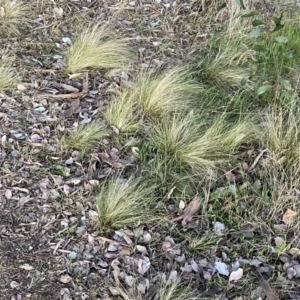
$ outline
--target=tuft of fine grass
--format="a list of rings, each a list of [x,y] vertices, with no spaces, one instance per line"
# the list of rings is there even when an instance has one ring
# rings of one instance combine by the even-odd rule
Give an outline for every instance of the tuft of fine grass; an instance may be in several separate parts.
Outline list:
[[[126,43],[115,37],[111,29],[107,26],[101,26],[98,24],[92,27],[91,26],[84,30],[76,39],[69,49],[66,56],[67,58],[67,73],[75,73],[91,69],[119,69],[130,63],[131,54]]]
[[[259,136],[262,147],[268,149],[269,164],[273,167],[277,166],[278,169],[284,169],[287,174],[296,178],[300,175],[300,164],[299,160],[300,152],[300,108],[298,102],[299,100],[297,96],[294,96],[290,103],[289,103],[284,107],[271,107],[265,115],[261,124],[262,129]]]
[[[78,150],[82,156],[83,155],[86,154],[87,151],[94,147],[100,145],[103,138],[109,134],[104,124],[96,121],[90,123],[85,126],[80,126],[76,128],[68,135],[63,136],[59,141],[60,147],[62,152],[68,152],[72,150]]]
[[[154,298],[149,296],[149,299],[172,300],[194,300],[199,299],[199,294],[198,296],[186,287],[182,286],[184,285],[180,283],[180,278],[176,278],[174,283],[170,280],[160,280],[160,284],[156,289]],[[138,290],[136,286],[132,288],[126,289],[118,288],[116,289],[124,300],[144,300],[146,296]]]
[[[16,82],[16,75],[13,69],[9,66],[4,63],[2,64],[0,61],[0,92],[2,92],[7,88],[14,86]]]
[[[178,110],[185,110],[190,107],[191,103],[198,100],[199,93],[203,88],[190,77],[189,71],[183,68],[176,67],[160,75],[143,72],[139,74],[135,84],[131,89],[127,91],[126,97],[128,98],[128,103],[136,103],[142,111],[142,113],[148,117],[157,117]]]
[[[220,49],[215,57],[202,60],[199,64],[199,66],[203,71],[204,79],[210,86],[215,85],[222,90],[226,92],[229,92],[233,90],[237,90],[241,88],[241,83],[243,78],[250,75],[249,69],[247,65],[251,58],[252,58],[251,49],[249,49],[239,41],[231,41],[223,45],[224,49]],[[251,84],[248,83],[245,87],[250,88]]]
[[[107,184],[103,184],[102,188],[99,193],[96,200],[96,206],[98,214],[100,228],[106,227],[119,228],[126,226],[133,226],[139,223],[147,223],[153,219],[151,216],[151,211],[149,207],[153,199],[151,195],[155,189],[155,186],[147,184],[131,177],[130,179],[126,180],[117,179],[107,182]]]
[[[20,27],[26,25],[24,24],[28,23],[29,4],[21,1],[2,0],[4,1],[0,1],[0,34],[7,36],[18,35]]]
[[[137,109],[137,105],[132,101],[135,99],[127,95],[130,95],[130,91],[127,87],[120,95],[114,98],[110,103],[105,113],[106,119],[110,125],[115,126],[120,132],[124,132],[126,133],[138,131],[142,125],[138,118]]]
[[[226,120],[225,113],[214,121],[211,125],[207,125],[204,118],[196,118],[190,115],[184,117],[176,115],[170,118],[165,118],[161,120],[159,124],[153,126],[153,130],[150,133],[150,139],[153,145],[155,145],[160,152],[171,159],[180,166],[187,167],[197,173],[205,173],[209,170],[214,169],[218,166],[223,165],[228,163],[235,152],[242,144],[249,141],[253,132],[253,125],[247,119],[236,121],[231,123]]]

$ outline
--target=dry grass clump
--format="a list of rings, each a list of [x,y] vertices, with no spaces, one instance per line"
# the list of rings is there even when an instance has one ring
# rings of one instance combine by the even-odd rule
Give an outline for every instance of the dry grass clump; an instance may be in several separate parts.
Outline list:
[[[105,113],[106,118],[109,124],[116,127],[120,132],[134,132],[140,129],[142,125],[139,120],[139,116],[137,113],[137,105],[132,97],[130,97],[130,93],[131,93],[130,89],[126,88],[122,92],[111,101]]]
[[[85,126],[80,126],[76,128],[68,135],[63,136],[59,141],[60,147],[62,152],[68,152],[72,150],[78,150],[80,153],[80,155],[84,155],[88,150],[101,144],[103,138],[109,134],[104,124],[96,121],[90,123]]]
[[[291,209],[295,211],[299,210],[300,159],[300,113],[299,98],[296,94],[289,104],[283,107],[270,107],[267,112],[262,118],[261,129],[258,136],[261,147],[265,152],[261,160],[261,165],[263,169],[259,171],[263,176],[265,184],[267,187],[270,195],[265,203],[268,207],[267,212],[267,219],[276,223],[281,221],[283,216],[287,209]],[[295,227],[297,222],[294,223]]]
[[[199,295],[197,296],[180,282],[179,278],[172,279],[176,282],[174,282],[169,278],[168,280],[160,278],[161,279],[156,289],[155,290],[155,295],[151,295],[143,294],[138,290],[136,282],[131,288],[125,289],[121,288],[117,288],[117,290],[121,296],[125,300],[141,300],[148,299],[171,300],[194,300],[199,299]]]
[[[285,172],[292,176],[297,177],[300,173],[300,163],[299,159],[300,155],[300,108],[298,102],[298,98],[296,97],[285,107],[271,107],[265,116],[264,116],[262,124],[261,123],[262,128],[260,136],[260,142],[263,147],[268,149],[269,162],[274,166],[277,165],[278,168],[284,168]]]
[[[90,69],[119,69],[130,63],[131,55],[127,44],[114,36],[112,29],[107,26],[101,26],[98,24],[92,27],[91,26],[84,30],[76,39],[67,52],[67,72],[74,73],[84,71]]]
[[[29,4],[21,1],[2,0],[0,3],[0,34],[5,36],[18,35],[19,33],[19,28],[29,21],[28,17],[29,11]]]
[[[245,45],[244,45],[239,41],[231,41],[224,46],[224,50],[219,50],[218,54],[214,58],[206,60],[200,61],[199,67],[203,69],[204,76],[206,81],[211,85],[215,85],[224,91],[238,90],[241,86],[242,79],[250,75],[249,68],[249,62],[254,59],[251,50]],[[248,82],[245,88],[252,88],[252,85]]]
[[[196,173],[202,173],[215,168],[220,165],[227,164],[231,157],[241,144],[247,142],[253,134],[253,125],[247,120],[240,120],[233,123],[229,123],[224,114],[207,127],[205,122],[199,118],[189,115],[184,117],[180,116],[176,116],[169,118],[162,119],[160,123],[154,126],[152,132],[150,132],[150,140],[159,150],[163,154],[174,159],[177,164],[188,167]]]
[[[12,69],[12,64],[14,60],[14,58],[9,51],[5,50],[2,50],[0,54],[0,92],[3,92],[5,89],[10,88],[16,86],[17,76],[16,72],[15,71],[13,67]]]
[[[155,186],[150,185],[143,182],[140,180],[131,178],[127,180],[118,179],[107,182],[107,184],[103,184],[102,188],[99,193],[96,200],[96,206],[98,214],[99,224],[100,228],[106,227],[119,228],[126,226],[133,226],[139,223],[147,223],[153,219],[149,206],[151,203],[152,199],[151,195],[155,189]]]
[[[14,71],[10,66],[6,66],[5,64],[1,64],[1,61],[0,64],[0,92],[2,92],[7,88],[14,86],[16,82],[16,75]]]
[[[194,82],[189,76],[189,71],[183,68],[178,68],[178,67],[161,74],[152,74],[148,72],[141,72],[138,77],[133,87],[128,91],[126,96],[128,100],[128,103],[136,103],[142,111],[147,117],[153,117],[160,116],[163,114],[168,114],[173,111],[186,109],[190,106],[192,101],[196,101],[202,88],[199,84]]]
[[[106,111],[106,117],[108,122],[112,125],[116,127],[122,132],[132,132],[142,128],[142,120],[144,116],[151,118],[161,117],[177,110],[185,110],[190,107],[194,100],[195,104],[202,89],[201,86],[190,78],[187,70],[183,68],[175,68],[159,75],[144,71],[139,74],[135,82],[129,87],[125,87],[121,93],[111,102]]]

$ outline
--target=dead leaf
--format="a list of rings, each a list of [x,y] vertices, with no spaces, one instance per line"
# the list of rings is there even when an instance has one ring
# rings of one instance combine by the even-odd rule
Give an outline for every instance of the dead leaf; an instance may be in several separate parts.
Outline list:
[[[149,233],[144,233],[143,236],[143,241],[144,243],[148,243],[151,239],[151,234]]]
[[[75,101],[73,101],[70,107],[70,108],[65,111],[64,110],[63,116],[66,118],[71,116],[76,110],[80,105],[80,99],[78,98],[76,98]]]
[[[279,159],[278,159],[277,163],[280,165],[282,165],[286,162],[286,158],[287,157],[283,156]]]
[[[135,157],[139,157],[139,148],[137,147],[132,147],[132,152]]]
[[[277,294],[270,285],[257,270],[253,270],[256,275],[258,278],[261,286],[263,290],[267,297],[267,300],[280,300],[279,296]]]
[[[7,189],[5,193],[5,196],[8,200],[11,199],[12,195],[12,191],[9,189]]]
[[[39,96],[43,97],[52,98],[58,99],[56,98],[65,99],[72,99],[79,98],[78,101],[81,97],[82,99],[88,92],[88,75],[87,73],[85,79],[83,79],[83,85],[82,83],[83,88],[81,92],[76,93],[64,94],[54,94],[56,95],[50,94],[40,94]]]
[[[111,127],[114,132],[118,135],[120,134],[120,132],[118,128],[112,125]]]
[[[109,159],[109,154],[106,152],[100,152],[102,153],[98,153],[98,155],[102,160],[106,160]]]
[[[72,79],[80,77],[84,74],[82,73],[76,73],[74,74],[69,74],[69,79]]]
[[[147,293],[146,292],[149,288],[150,283],[148,279],[146,278],[140,278],[140,280],[137,286],[138,291],[143,294]]]
[[[287,209],[287,210],[283,216],[282,220],[285,224],[290,225],[292,225],[294,222],[297,215],[297,212],[294,211],[290,209]]]
[[[176,283],[176,282],[178,279],[178,272],[176,270],[172,270],[170,273],[168,280],[168,283]]]
[[[211,273],[207,271],[203,271],[203,278],[206,280],[211,280],[212,276],[212,274]]]
[[[144,257],[140,259],[139,258],[138,265],[138,272],[142,275],[143,275],[149,270],[151,263],[150,265],[150,261],[148,257]]]
[[[162,250],[165,251],[173,246],[171,244],[169,241],[164,241],[162,245]]]
[[[5,16],[5,11],[4,7],[0,7],[0,16],[3,17]]]
[[[88,92],[88,84],[89,80],[88,73],[86,73],[85,79],[83,79],[82,89],[82,93],[87,94]]]
[[[126,256],[130,256],[132,253],[132,249],[124,247],[125,248],[122,248],[120,252],[119,253],[119,254],[121,257]]]
[[[172,222],[177,221],[182,219],[182,226],[184,227],[186,226],[188,222],[199,209],[200,207],[201,199],[197,194],[188,205],[183,212],[184,213],[180,216],[171,220]]]
[[[61,281],[59,282],[66,283],[70,283],[72,281],[72,277],[67,274],[63,274],[65,275],[61,275],[59,280]]]
[[[42,97],[53,98],[58,99],[56,98],[61,99],[70,99],[79,98],[84,96],[84,93],[83,92],[79,92],[79,93],[60,94],[41,94],[38,96]]]
[[[32,266],[26,263],[26,264],[20,266],[20,268],[28,271],[32,270],[34,268]]]
[[[70,191],[70,186],[66,184],[63,185],[63,190],[65,195],[68,196]]]
[[[11,281],[10,286],[13,288],[17,288],[21,285],[19,283],[15,281]]]
[[[136,250],[144,255],[149,253],[147,251],[147,250],[145,246],[137,245],[136,246]]]
[[[110,287],[109,287],[109,290],[113,296],[117,296],[121,294],[119,292],[116,288]]]
[[[293,248],[289,249],[288,253],[294,257],[296,257],[300,256],[300,249],[298,248]]]
[[[238,182],[240,180],[240,176],[237,174],[232,173],[234,172],[229,171],[227,172],[226,172],[224,176],[225,176],[228,181],[233,182]]]
[[[243,269],[241,268],[237,269],[236,271],[232,271],[229,277],[229,282],[231,281],[235,281],[235,282],[242,278],[243,274]]]
[[[73,86],[61,83],[60,86],[66,90],[70,92],[77,93],[79,92],[79,89],[74,87]]]
[[[180,200],[179,205],[179,210],[182,211],[184,210],[185,206],[185,202],[182,200]]]
[[[118,258],[114,259],[111,263],[111,267],[113,268],[113,274],[115,281],[116,285],[119,285],[120,283],[119,277],[120,273],[120,269],[118,265],[121,263],[116,259]]]
[[[23,92],[24,91],[28,90],[27,89],[27,87],[22,84],[18,84],[17,87],[18,90]]]
[[[56,17],[62,17],[63,15],[63,8],[59,7],[54,7],[53,11]]]

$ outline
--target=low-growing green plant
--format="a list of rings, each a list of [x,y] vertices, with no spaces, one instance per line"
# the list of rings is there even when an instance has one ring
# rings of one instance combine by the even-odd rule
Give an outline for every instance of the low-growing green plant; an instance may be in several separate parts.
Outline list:
[[[152,195],[156,188],[154,185],[148,184],[138,179],[132,177],[127,180],[118,178],[104,183],[101,188],[96,200],[96,207],[98,214],[99,227],[102,229],[106,227],[119,228],[126,226],[133,226],[142,223],[147,223],[155,219],[151,215],[151,204],[154,199]]]
[[[98,24],[94,26],[86,28],[76,39],[67,52],[66,56],[67,60],[67,72],[71,73],[75,73],[89,70],[90,69],[120,69],[129,64],[132,56],[128,46],[124,41],[115,37],[111,28],[105,25],[101,26]]]
[[[106,126],[102,123],[97,121],[93,121],[85,126],[79,126],[75,128],[67,135],[63,135],[59,140],[59,144],[62,152],[69,152],[72,150],[78,150],[82,157],[88,151],[94,147],[98,146],[102,143],[102,139],[109,134]]]
[[[256,53],[256,60],[252,63],[251,68],[252,74],[247,76],[242,80],[242,84],[246,84],[248,79],[255,81],[255,93],[259,96],[271,91],[271,96],[267,98],[277,101],[282,93],[286,96],[292,89],[291,82],[283,77],[280,61],[281,53],[285,51],[286,47],[285,45],[289,40],[287,36],[277,35],[277,31],[279,31],[284,27],[283,20],[283,16],[284,10],[278,11],[271,9],[271,5],[266,3],[266,2],[262,0],[260,9],[252,10],[247,10],[242,0],[235,0],[244,11],[242,11],[237,15],[243,18],[253,18],[252,25],[254,27],[249,34],[249,38],[256,39],[256,43],[253,47],[253,49]]]

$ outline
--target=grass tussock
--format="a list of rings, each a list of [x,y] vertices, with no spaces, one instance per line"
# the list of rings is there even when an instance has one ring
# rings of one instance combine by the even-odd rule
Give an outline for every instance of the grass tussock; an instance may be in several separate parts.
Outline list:
[[[94,147],[96,147],[101,144],[103,137],[108,135],[108,132],[104,124],[96,121],[90,123],[85,126],[80,126],[75,129],[68,135],[63,136],[59,141],[60,146],[62,152],[68,152],[72,150],[78,150],[82,156],[87,153],[86,152]]]
[[[191,104],[191,102],[198,100],[199,92],[202,90],[199,84],[195,83],[190,77],[188,71],[182,68],[176,68],[159,75],[149,74],[151,73],[141,72],[138,77],[136,82],[126,95],[128,103],[136,103],[147,117],[154,117],[169,113],[173,111],[187,109]]]
[[[16,85],[16,75],[13,69],[9,66],[5,64],[1,64],[1,61],[0,63],[0,92],[3,92],[5,89],[13,86]]]
[[[1,56],[0,61],[0,92],[2,92],[6,89],[17,86],[16,85],[17,79],[17,75],[15,70],[12,66],[12,64],[14,60],[14,58],[9,51],[5,50],[2,50],[0,56]]]
[[[130,63],[131,55],[127,44],[114,36],[111,29],[107,26],[101,26],[98,24],[84,30],[76,39],[67,52],[67,73],[74,73],[84,71],[90,69],[119,69]]]
[[[29,4],[21,1],[2,0],[0,3],[0,34],[7,36],[18,35],[20,27],[29,22],[28,16],[30,11],[29,8]]]
[[[223,49],[220,49],[215,57],[203,60],[199,63],[199,67],[203,70],[204,80],[210,85],[215,85],[225,92],[241,89],[241,83],[243,78],[250,75],[249,68],[248,69],[249,63],[253,58],[252,51],[245,45],[240,41],[231,41],[223,45]],[[252,87],[252,85],[248,83],[245,87],[248,89]]]
[[[105,113],[106,118],[109,124],[116,127],[119,131],[125,133],[134,132],[140,129],[142,125],[138,117],[137,110],[137,106],[132,97],[127,96],[131,94],[129,89],[125,89],[120,95],[114,98],[110,103]]]
[[[274,172],[275,169],[283,171],[290,177],[297,178],[300,174],[300,164],[299,160],[300,154],[300,108],[298,102],[298,98],[296,97],[285,107],[275,107],[270,108],[266,115],[265,115],[261,124],[262,129],[260,135],[260,142],[263,148],[268,148],[268,157],[265,161],[266,166],[272,168]]]
[[[125,180],[117,179],[109,182],[103,185],[101,191],[100,191],[96,200],[96,204],[99,220],[99,225],[101,228],[105,227],[120,228],[126,226],[133,226],[139,223],[147,223],[152,220],[150,206],[152,200],[151,195],[155,189],[155,186],[144,183],[137,179],[129,178],[131,179]]]
[[[196,173],[202,173],[215,168],[220,165],[226,164],[230,161],[231,156],[239,147],[243,143],[249,141],[253,131],[253,125],[247,120],[241,120],[231,123],[227,121],[225,115],[221,116],[210,125],[208,125],[199,118],[195,118],[190,115],[185,117],[177,116],[170,118],[163,119],[158,125],[154,126],[150,136],[151,141],[157,148],[162,153],[166,156],[173,158],[177,164],[188,167]]]
[[[172,300],[195,300],[200,298],[198,296],[187,288],[182,285],[179,278],[175,278],[173,279],[169,278],[168,280],[161,278],[164,276],[159,276],[161,277],[158,285],[155,290],[155,295],[149,296],[151,295],[145,295],[141,293],[135,285],[131,288],[127,289],[117,288],[117,290],[121,296],[125,300],[137,300],[149,299]]]

